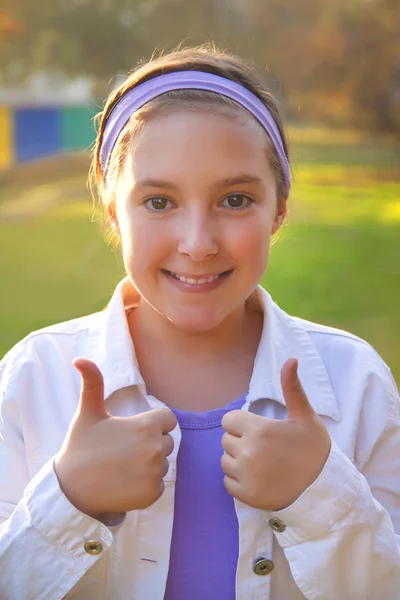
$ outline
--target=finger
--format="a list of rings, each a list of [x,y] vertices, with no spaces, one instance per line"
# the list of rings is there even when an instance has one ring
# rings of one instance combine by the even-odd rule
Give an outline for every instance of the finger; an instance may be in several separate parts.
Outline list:
[[[233,498],[242,499],[242,494],[241,485],[239,481],[226,475],[224,477],[224,485],[227,491]]]
[[[170,409],[166,408],[156,408],[139,414],[132,417],[135,421],[138,417],[149,426],[155,428],[163,434],[167,434],[175,428],[177,424],[177,420],[174,414]]]
[[[169,461],[165,458],[163,463],[163,467],[161,473],[161,477],[164,478],[167,474],[169,470]]]
[[[73,361],[74,366],[80,373],[82,378],[80,400],[78,408],[80,415],[94,415],[100,419],[109,415],[104,402],[104,389],[103,376],[95,363],[87,359],[82,358],[78,358]]]
[[[298,375],[298,360],[295,358],[290,358],[285,363],[281,371],[281,383],[288,414],[288,419],[310,418],[315,413],[304,390]]]
[[[246,421],[251,413],[246,412],[241,410],[232,410],[225,414],[222,419],[221,424],[225,431],[240,438],[244,434],[246,427]]]
[[[174,441],[171,435],[169,434],[164,434],[163,437],[163,442],[164,452],[165,456],[169,456],[173,452],[174,448]]]
[[[229,433],[225,432],[222,437],[221,442],[223,450],[228,454],[234,458],[238,456],[239,447],[240,443],[240,438]]]
[[[161,409],[155,409],[149,412],[151,413],[157,413],[157,417],[160,421],[161,426],[161,430],[164,435],[174,430],[177,425],[177,418],[171,410],[167,408],[163,408]]]
[[[231,456],[225,453],[221,456],[221,467],[225,475],[233,479],[237,480],[239,477],[239,469],[237,461]]]

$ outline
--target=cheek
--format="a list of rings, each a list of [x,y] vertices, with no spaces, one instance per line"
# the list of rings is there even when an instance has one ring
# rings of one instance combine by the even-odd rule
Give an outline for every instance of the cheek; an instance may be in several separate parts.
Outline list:
[[[248,271],[260,270],[264,271],[268,261],[271,232],[271,226],[270,221],[266,218],[259,218],[257,217],[248,221],[246,228],[238,228],[235,237],[233,241],[235,249],[235,254],[240,256],[240,263],[245,263],[250,267]]]
[[[128,211],[124,206],[118,212],[118,218],[121,240],[122,249],[125,265],[131,271],[135,264],[140,265],[142,261],[141,253],[145,254],[144,252],[143,243],[146,239],[146,235],[136,217],[133,210]],[[132,261],[134,257],[136,261]]]
[[[131,211],[136,214],[125,214],[123,224],[120,228],[123,254],[125,265],[128,272],[139,277],[142,272],[150,273],[150,269],[161,264],[169,246],[168,235],[168,230],[164,227],[158,227],[140,214],[140,211]]]

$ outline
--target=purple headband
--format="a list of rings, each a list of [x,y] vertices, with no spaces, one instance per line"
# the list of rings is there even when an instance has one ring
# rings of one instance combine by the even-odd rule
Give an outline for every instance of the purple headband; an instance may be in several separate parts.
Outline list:
[[[280,134],[276,124],[270,112],[260,99],[245,87],[229,79],[202,71],[177,71],[158,76],[142,83],[128,91],[121,99],[112,110],[106,124],[100,154],[100,163],[104,176],[106,174],[111,153],[119,136],[132,114],[152,99],[173,90],[186,89],[195,89],[215,92],[236,101],[251,113],[263,127],[272,141],[278,155],[284,176],[286,192],[288,198],[290,187],[290,167],[285,152]]]

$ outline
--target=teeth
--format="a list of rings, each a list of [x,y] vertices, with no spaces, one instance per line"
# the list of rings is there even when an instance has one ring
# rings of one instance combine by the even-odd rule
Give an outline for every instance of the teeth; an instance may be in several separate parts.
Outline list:
[[[187,278],[183,276],[170,271],[169,272],[170,274],[177,279],[185,283],[187,283],[193,285],[198,285],[202,284],[209,283],[219,278],[220,275],[211,276],[208,278],[203,278],[198,280],[191,278]]]

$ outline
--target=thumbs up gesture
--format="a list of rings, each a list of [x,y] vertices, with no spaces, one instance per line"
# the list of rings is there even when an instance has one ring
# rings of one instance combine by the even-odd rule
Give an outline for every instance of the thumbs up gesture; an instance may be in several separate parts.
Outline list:
[[[109,513],[124,513],[131,510],[146,508],[155,502],[162,494],[164,490],[163,479],[169,468],[167,457],[172,453],[174,445],[173,439],[169,434],[176,426],[176,418],[170,409],[157,409],[130,417],[114,417],[109,414],[105,406],[103,380],[101,373],[94,363],[86,359],[81,358],[74,361],[74,365],[82,375],[82,385],[79,405],[72,421],[63,445],[55,460],[55,469],[61,489],[75,507],[92,517],[103,521]]]
[[[281,372],[281,382],[287,410],[287,419],[283,421],[268,418],[239,410],[232,411],[224,415],[222,425],[225,430],[222,440],[224,453],[220,462],[225,475],[224,484],[229,494],[234,497],[255,508],[278,511],[289,506],[315,481],[326,463],[331,448],[331,439],[322,421],[311,406],[303,389],[297,373],[298,360],[291,358],[284,365]]]

